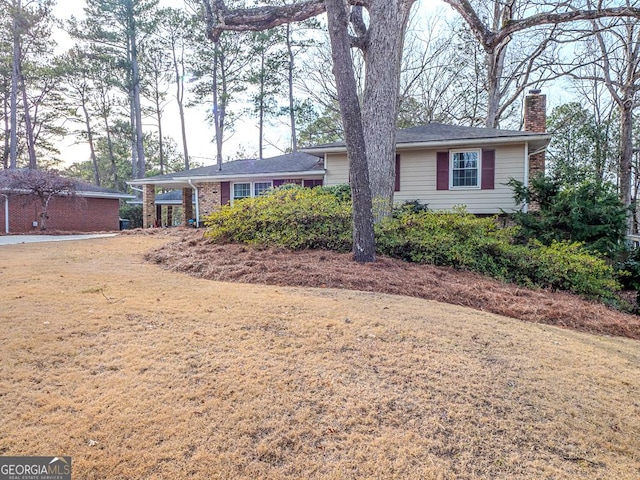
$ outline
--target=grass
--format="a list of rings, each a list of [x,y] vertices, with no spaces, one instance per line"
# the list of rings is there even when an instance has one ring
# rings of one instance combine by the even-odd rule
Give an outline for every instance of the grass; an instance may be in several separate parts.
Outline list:
[[[122,236],[117,238],[0,247],[0,455],[72,455],[75,479],[239,478],[284,479],[402,478],[449,479],[542,478],[637,479],[640,475],[640,347],[636,340],[594,335],[514,320],[484,312],[415,298],[331,289],[310,289],[213,282],[166,271],[144,262],[143,254],[167,240],[156,236]]]

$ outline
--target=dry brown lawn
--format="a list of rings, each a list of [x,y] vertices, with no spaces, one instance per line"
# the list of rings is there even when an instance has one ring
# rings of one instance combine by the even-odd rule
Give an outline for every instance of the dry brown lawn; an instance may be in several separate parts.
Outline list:
[[[451,479],[638,479],[640,475],[640,342],[632,339],[592,334],[516,320],[486,312],[417,298],[333,289],[314,289],[218,282],[172,272],[144,260],[144,254],[168,241],[162,236],[121,236],[108,239],[0,246],[0,455],[72,455],[75,479],[358,479],[362,478]]]

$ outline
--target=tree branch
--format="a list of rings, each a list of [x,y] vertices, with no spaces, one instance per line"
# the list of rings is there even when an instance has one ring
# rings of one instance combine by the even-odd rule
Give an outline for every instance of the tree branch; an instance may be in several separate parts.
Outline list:
[[[204,14],[207,25],[207,35],[211,40],[216,41],[223,31],[231,30],[238,31],[260,31],[270,29],[286,23],[302,21],[325,12],[325,0],[308,0],[281,6],[264,6],[229,10],[223,0],[202,0],[204,8]]]
[[[362,10],[362,6],[356,6],[352,8],[349,19],[355,33],[355,37],[351,37],[351,46],[358,48],[364,52],[368,42],[368,29],[364,21]]]
[[[514,33],[539,25],[550,25],[582,20],[593,20],[608,17],[627,17],[640,18],[640,8],[632,7],[623,7],[605,8],[594,10],[575,10],[558,13],[545,12],[534,14],[526,18],[513,20],[506,22],[497,30],[491,30],[479,17],[469,0],[443,0],[461,15],[468,24],[486,51],[491,52],[507,38]]]

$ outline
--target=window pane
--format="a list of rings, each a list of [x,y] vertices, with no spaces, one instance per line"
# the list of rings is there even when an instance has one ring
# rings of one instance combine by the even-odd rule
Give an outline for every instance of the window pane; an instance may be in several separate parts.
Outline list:
[[[251,183],[238,183],[233,185],[233,195],[234,199],[239,199],[249,197],[251,196]]]
[[[254,196],[258,196],[265,192],[266,191],[271,188],[271,182],[256,182],[254,185]]]
[[[452,167],[452,187],[478,187],[478,152],[453,152]]]

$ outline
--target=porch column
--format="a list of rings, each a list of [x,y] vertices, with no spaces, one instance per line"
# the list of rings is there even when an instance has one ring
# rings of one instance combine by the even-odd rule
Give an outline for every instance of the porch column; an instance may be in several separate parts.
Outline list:
[[[155,184],[145,184],[143,187],[143,228],[150,228],[155,226],[157,218],[156,214],[155,201]]]
[[[172,205],[168,205],[167,208],[167,225],[168,227],[172,227],[173,225],[173,207]]]
[[[182,196],[183,218],[183,226],[189,226],[188,220],[194,218],[193,213],[193,202],[192,197],[193,193],[191,188],[182,188]]]

